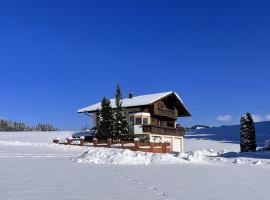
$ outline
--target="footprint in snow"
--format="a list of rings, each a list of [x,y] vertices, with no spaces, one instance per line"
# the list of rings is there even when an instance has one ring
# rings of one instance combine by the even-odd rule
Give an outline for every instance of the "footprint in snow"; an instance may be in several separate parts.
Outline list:
[[[110,170],[109,168],[105,168],[109,171],[114,172],[112,173],[116,174],[129,181],[131,181],[140,185],[142,185],[148,189],[148,190],[155,191],[156,195],[157,195],[166,199],[167,200],[172,200],[169,197],[169,196],[162,192],[158,192],[160,191],[155,187],[153,187],[147,186],[149,185],[144,182],[138,182],[136,179],[130,178],[122,173],[116,170]]]
[[[169,197],[165,194],[163,193],[157,193],[157,195],[165,197]]]
[[[157,191],[157,188],[153,187],[148,187],[149,190],[153,190]]]

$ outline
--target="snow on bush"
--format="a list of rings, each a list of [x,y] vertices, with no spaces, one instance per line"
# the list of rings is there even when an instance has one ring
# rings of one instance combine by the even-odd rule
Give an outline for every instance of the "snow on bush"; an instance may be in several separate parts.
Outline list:
[[[190,161],[202,161],[202,156],[201,152],[197,152],[191,155],[183,154],[168,154],[150,153],[120,149],[110,148],[98,148],[91,148],[80,156],[73,160],[76,162],[81,163],[104,164],[127,165],[138,165],[161,164],[179,164],[186,163]]]

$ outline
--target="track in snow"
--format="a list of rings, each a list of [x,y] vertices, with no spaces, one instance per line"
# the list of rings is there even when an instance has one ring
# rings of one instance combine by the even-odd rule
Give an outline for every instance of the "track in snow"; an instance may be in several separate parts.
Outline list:
[[[104,168],[108,171],[121,177],[122,178],[127,180],[133,183],[144,187],[144,189],[148,190],[152,192],[163,199],[168,200],[172,200],[172,198],[171,198],[165,193],[159,190],[159,189],[148,184],[143,181],[139,181],[136,179],[130,177],[119,171],[108,167],[109,166],[104,166]]]
[[[15,153],[0,153],[0,158],[8,158],[12,157],[17,158],[72,158],[76,156],[76,154],[31,154]]]

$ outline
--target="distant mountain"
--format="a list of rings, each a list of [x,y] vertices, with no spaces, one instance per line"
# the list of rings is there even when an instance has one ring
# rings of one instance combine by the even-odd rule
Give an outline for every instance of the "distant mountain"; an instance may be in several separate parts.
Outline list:
[[[212,128],[213,126],[204,125],[200,125],[199,124],[189,127],[187,127],[184,129],[188,131],[189,130],[196,130],[203,129]]]
[[[213,128],[203,129],[195,129],[197,128],[187,130],[185,138],[191,138],[207,140],[213,140],[226,142],[235,143],[239,144],[240,136],[240,125],[231,125],[232,126],[211,127]],[[261,146],[265,143],[265,141],[270,139],[270,121],[267,121],[263,122],[257,122],[255,123],[256,135],[257,144]]]

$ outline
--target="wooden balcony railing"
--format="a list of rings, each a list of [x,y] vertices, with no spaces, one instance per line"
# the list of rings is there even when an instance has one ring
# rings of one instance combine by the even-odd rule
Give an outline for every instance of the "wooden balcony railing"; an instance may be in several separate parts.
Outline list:
[[[144,133],[148,133],[162,135],[180,136],[184,136],[185,135],[185,131],[184,128],[180,127],[180,128],[167,127],[163,127],[151,125],[142,125],[143,131]]]
[[[154,110],[154,115],[162,116],[164,117],[168,117],[174,119],[178,118],[177,117],[177,112],[174,110],[169,109],[165,108],[160,109],[156,108]]]

